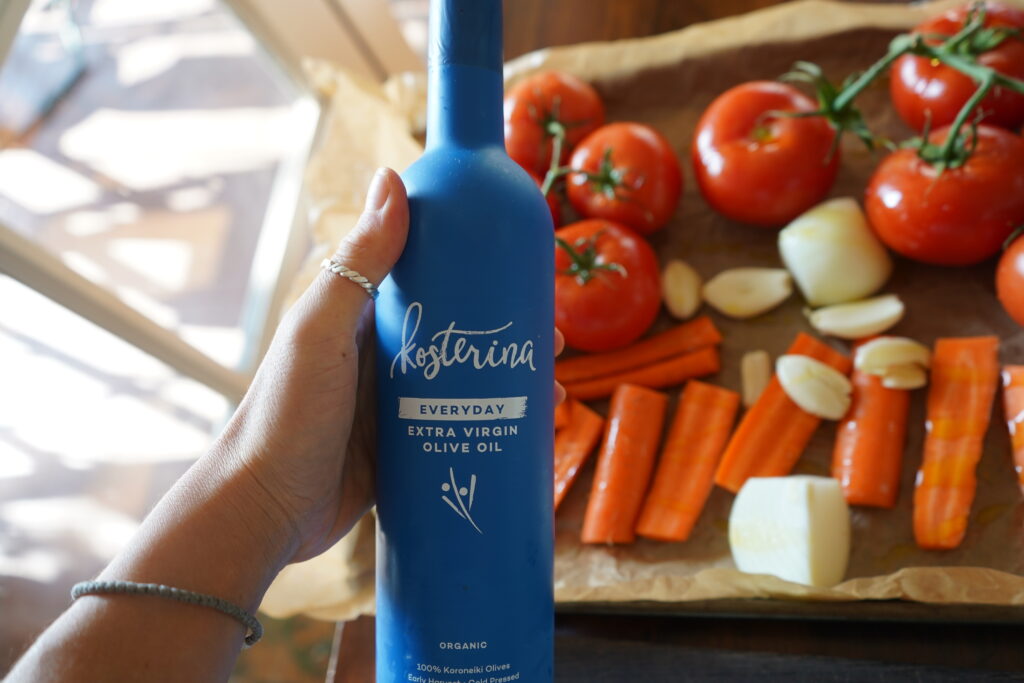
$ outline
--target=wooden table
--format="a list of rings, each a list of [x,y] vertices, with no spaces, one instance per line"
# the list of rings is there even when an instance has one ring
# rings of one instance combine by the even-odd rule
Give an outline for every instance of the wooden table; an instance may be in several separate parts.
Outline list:
[[[742,681],[753,679],[807,681],[983,681],[1024,680],[1024,621],[985,623],[794,618],[701,616],[644,616],[593,614],[560,614],[556,616],[556,681],[590,683],[640,681],[651,682],[687,680]],[[773,4],[778,0],[506,0],[505,47],[507,59],[546,46],[651,35]],[[364,617],[339,627],[329,680],[338,683],[365,683],[373,680],[373,618]]]
[[[797,681],[870,681],[882,683],[912,680],[938,682],[1024,680],[1024,623],[980,624],[750,618],[561,614],[556,616],[556,681],[568,683],[702,681],[790,680]],[[373,680],[373,617],[363,617],[340,628],[328,683],[366,683]]]

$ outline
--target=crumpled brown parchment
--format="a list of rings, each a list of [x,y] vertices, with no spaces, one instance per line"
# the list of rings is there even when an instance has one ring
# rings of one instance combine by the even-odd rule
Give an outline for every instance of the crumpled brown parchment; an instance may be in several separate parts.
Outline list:
[[[591,475],[587,470],[564,501],[556,520],[555,590],[559,603],[677,602],[737,598],[769,598],[810,601],[905,600],[932,603],[1024,605],[1024,507],[1011,464],[1001,410],[997,405],[978,472],[979,484],[966,539],[959,549],[945,552],[922,551],[914,544],[911,523],[912,486],[922,450],[924,391],[913,400],[900,501],[895,510],[854,509],[851,559],[846,582],[826,590],[738,572],[730,559],[726,534],[731,494],[716,488],[690,540],[684,543],[639,542],[621,547],[583,546],[577,541]],[[656,126],[673,143],[688,175],[689,142],[698,116],[715,95],[744,80],[776,78],[800,58],[816,61],[836,80],[880,57],[892,36],[958,0],[915,6],[874,5],[804,0],[651,38],[555,48],[523,56],[506,66],[508,83],[539,69],[556,68],[572,72],[594,84],[606,102],[609,120],[637,120]],[[424,124],[425,87],[422,74],[402,74],[381,87],[359,81],[323,63],[309,65],[312,83],[330,102],[322,143],[308,170],[307,185],[313,204],[314,250],[296,283],[296,293],[311,279],[319,263],[357,219],[367,183],[378,165],[404,169],[422,151],[416,139]],[[994,296],[991,263],[970,269],[942,269],[901,261],[886,290],[901,294],[909,313],[894,331],[930,343],[937,337],[996,333],[1002,338],[1002,362],[1024,362],[1024,334],[1002,311]],[[370,514],[343,541],[319,558],[285,568],[268,593],[260,609],[274,617],[302,612],[323,619],[348,619],[373,610],[374,520]],[[651,239],[662,260],[683,257],[705,277],[729,266],[779,266],[774,232],[736,225],[712,213],[688,179],[681,207],[670,225]],[[798,330],[808,329],[798,296],[786,305],[753,321],[737,322],[714,316],[724,335],[722,372],[710,381],[739,388],[739,359],[744,351],[763,347],[777,357]],[[843,147],[843,169],[831,196],[859,196],[877,159],[848,138]],[[889,108],[884,83],[864,94],[862,104],[873,129],[900,139],[910,135]],[[801,473],[828,474],[834,428],[823,424],[796,468]]]

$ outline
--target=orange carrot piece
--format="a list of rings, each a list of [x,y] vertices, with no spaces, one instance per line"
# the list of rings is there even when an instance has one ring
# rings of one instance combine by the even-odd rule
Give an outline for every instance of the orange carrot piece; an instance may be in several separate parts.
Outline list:
[[[783,476],[789,473],[799,458],[820,422],[819,418],[801,410],[787,395],[774,375],[757,401],[745,414],[727,446],[715,476],[715,483],[733,492],[737,492],[749,477]],[[851,367],[851,359],[811,336],[801,331],[786,353],[804,355],[817,359],[847,375]]]
[[[832,476],[839,480],[847,502],[856,505],[890,508],[896,504],[901,474],[910,397],[910,391],[884,388],[881,377],[855,370],[851,378],[853,389],[850,409],[837,427],[832,466]]]
[[[708,346],[712,346],[721,342],[723,338],[709,317],[702,316],[640,341],[620,350],[577,356],[555,362],[555,379],[563,383],[575,383],[615,374],[654,363]]]
[[[1009,365],[1004,367],[1002,376],[1004,389],[1003,396],[1005,416],[1011,439],[1014,463],[1019,485],[1024,493],[1024,366],[1018,365]]]
[[[701,512],[712,489],[714,472],[732,429],[740,402],[740,396],[737,392],[693,380],[688,382],[682,394],[664,446],[652,486],[640,515],[636,530],[638,535],[653,539],[669,541],[682,541],[687,539]]]
[[[564,402],[563,405],[571,404],[571,422],[556,435],[554,446],[554,506],[556,510],[600,439],[605,421],[600,415],[585,405],[571,399]]]
[[[981,456],[999,376],[997,336],[966,338],[946,338],[937,340],[933,354],[927,406],[926,433],[923,461],[917,475],[914,497],[914,533],[918,546],[925,549],[955,549],[964,537],[976,487],[976,467]]]
[[[710,346],[666,360],[613,375],[609,375],[591,380],[565,385],[565,389],[569,395],[581,400],[587,400],[610,396],[620,384],[633,384],[650,388],[661,388],[680,384],[689,379],[716,373],[720,368],[719,352],[716,347]]]
[[[585,514],[581,538],[583,543],[628,543],[635,540],[635,525],[648,485],[661,435],[668,400],[666,395],[643,387],[626,384],[618,387],[612,398],[589,500]]]
[[[566,400],[556,406],[554,410],[554,427],[556,431],[560,430],[569,425],[572,418],[571,412],[572,408],[570,400]]]

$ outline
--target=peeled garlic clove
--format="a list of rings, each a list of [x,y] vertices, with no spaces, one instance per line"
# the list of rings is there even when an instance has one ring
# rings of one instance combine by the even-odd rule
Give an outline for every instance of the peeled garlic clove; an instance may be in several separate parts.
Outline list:
[[[781,256],[808,302],[813,306],[822,306],[853,301],[869,296],[883,286],[892,271],[892,262],[888,252],[872,231],[859,204],[852,198],[831,199],[816,206],[794,220],[779,233],[778,243]]]
[[[854,364],[857,369],[870,374],[884,375],[889,367],[902,365],[915,364],[928,367],[930,363],[930,352],[927,346],[908,338],[887,336],[872,340],[858,347],[855,357]]]
[[[743,405],[748,408],[755,403],[769,383],[771,376],[771,360],[768,352],[761,350],[755,350],[744,354],[741,361],[742,397]]]
[[[701,292],[702,280],[699,274],[688,264],[680,260],[671,260],[666,265],[662,273],[661,283],[664,303],[670,314],[679,319],[685,320],[693,316],[701,305]]]
[[[765,312],[777,306],[792,294],[792,281],[789,273],[784,269],[746,267],[727,270],[720,273],[705,284],[703,290],[703,299],[722,314],[739,319],[750,318]]]
[[[827,364],[807,356],[786,354],[780,357],[776,363],[776,374],[785,393],[802,409],[811,414],[825,419],[838,420],[842,418],[850,407],[852,386],[848,378]]]
[[[735,498],[729,518],[729,544],[735,564],[742,572],[774,575],[785,580],[808,585],[826,587],[839,583],[845,575],[850,551],[851,526],[849,509],[838,480],[830,477],[788,476],[748,479]]]
[[[927,374],[924,368],[920,364],[913,363],[909,364],[889,366],[881,377],[882,384],[885,388],[894,389],[912,390],[924,387],[927,383]]]
[[[809,320],[812,326],[821,333],[846,339],[856,339],[881,333],[895,325],[903,316],[905,308],[898,296],[889,294],[851,303],[828,306],[809,313]]]

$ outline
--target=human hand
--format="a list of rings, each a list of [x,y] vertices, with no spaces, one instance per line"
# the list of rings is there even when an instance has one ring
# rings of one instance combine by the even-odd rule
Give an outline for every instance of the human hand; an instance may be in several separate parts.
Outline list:
[[[373,379],[372,301],[356,283],[323,271],[284,318],[246,396],[218,441],[173,487],[148,516],[132,539],[98,578],[102,580],[163,584],[219,597],[254,612],[271,581],[284,564],[313,557],[327,549],[351,528],[374,501],[375,401]],[[153,604],[143,599],[92,599],[78,601],[44,633],[11,673],[11,681],[122,680],[128,672],[147,672],[147,680],[227,680],[245,630],[237,622],[216,612],[164,600],[158,620],[152,617]],[[371,183],[363,216],[335,252],[337,259],[378,285],[402,253],[408,229],[408,205],[404,186],[395,172],[382,168]],[[559,352],[564,342],[556,329],[555,346]],[[556,401],[565,393],[556,385]]]
[[[213,451],[231,456],[227,458],[251,480],[276,533],[288,537],[286,561],[301,561],[323,552],[344,535],[373,504],[376,434],[372,303],[360,286],[324,270],[285,317],[247,395]],[[336,251],[337,259],[379,285],[404,248],[408,225],[407,197],[401,179],[390,169],[381,169],[370,186],[364,214]],[[565,346],[562,335],[555,330],[556,354]],[[564,399],[564,389],[556,384],[556,402]]]
[[[373,503],[376,423],[373,372],[373,305],[363,288],[329,271],[322,271],[283,320],[245,398],[213,451],[250,480],[276,533],[288,536],[287,561],[301,561],[323,552],[348,531]],[[408,230],[408,208],[405,187],[396,172],[383,168],[376,173],[369,190],[363,215],[336,250],[335,258],[379,285],[402,252]]]

